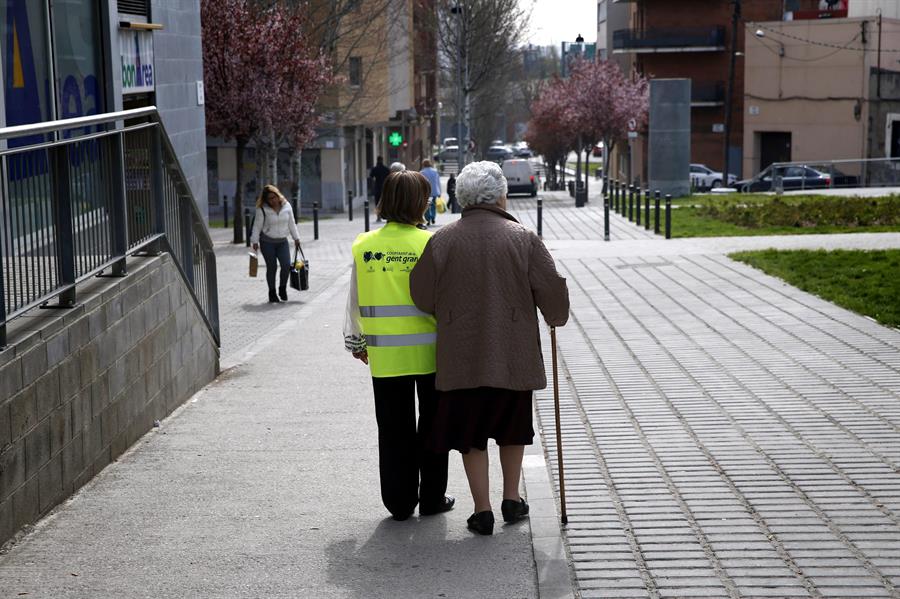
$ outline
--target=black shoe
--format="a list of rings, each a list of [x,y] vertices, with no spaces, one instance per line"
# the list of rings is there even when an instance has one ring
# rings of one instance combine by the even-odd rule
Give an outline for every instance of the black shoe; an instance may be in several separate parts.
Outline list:
[[[412,512],[409,513],[404,515],[398,514],[392,514],[392,516],[393,520],[398,521],[404,521],[408,519],[412,514]]]
[[[492,511],[482,511],[484,512],[475,513],[467,519],[467,528],[476,533],[482,535],[492,535],[495,521],[494,516]]]
[[[286,302],[288,299],[286,289],[286,287],[280,287],[279,292],[279,296],[281,300]]]
[[[527,516],[529,512],[529,506],[521,497],[518,502],[513,500],[503,500],[501,506],[501,510],[505,523],[513,523]]]
[[[437,505],[432,504],[426,505],[419,504],[419,516],[429,516],[434,515],[452,510],[455,504],[455,498],[451,496],[444,496]]]
[[[270,290],[269,293],[269,303],[279,303],[279,299],[274,290]]]

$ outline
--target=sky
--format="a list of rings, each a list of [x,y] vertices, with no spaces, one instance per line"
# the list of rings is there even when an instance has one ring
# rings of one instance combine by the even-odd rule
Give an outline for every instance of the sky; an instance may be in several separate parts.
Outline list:
[[[597,0],[520,0],[524,6],[534,2],[528,41],[536,45],[558,45],[564,41],[574,41],[579,33],[583,36],[586,42],[596,42]]]

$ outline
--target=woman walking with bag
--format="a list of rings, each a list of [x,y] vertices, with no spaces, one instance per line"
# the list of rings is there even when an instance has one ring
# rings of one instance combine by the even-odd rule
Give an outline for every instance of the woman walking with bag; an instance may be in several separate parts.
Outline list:
[[[253,250],[261,250],[266,264],[266,276],[269,292],[269,303],[287,301],[287,283],[291,266],[290,248],[287,240],[288,234],[294,241],[295,250],[300,248],[299,234],[290,204],[274,185],[266,185],[258,197],[251,238]],[[277,294],[275,289],[276,273],[279,263],[281,268]]]
[[[345,347],[353,356],[369,366],[372,374],[379,446],[379,465],[382,501],[395,520],[407,520],[418,503],[420,517],[452,510],[455,500],[446,496],[448,452],[433,452],[426,448],[425,441],[431,434],[437,400],[435,394],[435,319],[416,309],[409,294],[409,275],[431,234],[416,227],[422,222],[430,189],[428,181],[416,171],[392,172],[385,180],[377,213],[388,222],[383,228],[359,235],[351,248],[354,260],[344,328]],[[416,397],[418,393],[419,420],[416,424]]]
[[[538,236],[505,212],[507,184],[499,166],[491,162],[476,162],[465,167],[456,179],[456,192],[463,218],[435,232],[410,276],[410,292],[417,308],[436,317],[438,340],[436,357],[438,400],[436,431],[431,443],[435,450],[460,450],[474,503],[474,512],[468,520],[468,529],[485,536],[493,533],[494,519],[489,496],[487,441],[492,437],[499,445],[503,479],[502,515],[505,522],[514,522],[528,515],[529,505],[518,495],[524,446],[533,443],[532,392],[547,385],[540,345],[537,308],[551,326],[564,326],[568,317],[569,304],[566,280],[557,273],[552,257]]]

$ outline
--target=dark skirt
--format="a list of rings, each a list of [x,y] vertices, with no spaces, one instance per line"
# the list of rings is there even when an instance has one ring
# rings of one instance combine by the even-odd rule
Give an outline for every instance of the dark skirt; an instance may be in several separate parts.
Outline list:
[[[440,452],[454,449],[466,454],[472,448],[486,450],[488,438],[494,439],[499,446],[510,445],[529,445],[533,443],[534,433],[532,421],[532,391],[522,391],[485,387],[447,391],[438,391],[438,404],[430,446],[433,450]]]

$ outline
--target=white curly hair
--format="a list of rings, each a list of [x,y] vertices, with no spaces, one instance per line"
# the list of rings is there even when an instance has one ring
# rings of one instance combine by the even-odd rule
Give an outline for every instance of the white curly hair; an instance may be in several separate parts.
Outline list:
[[[462,169],[456,180],[456,189],[457,201],[462,208],[479,204],[495,204],[502,198],[507,195],[507,182],[499,165],[489,161],[481,161],[468,164]]]

